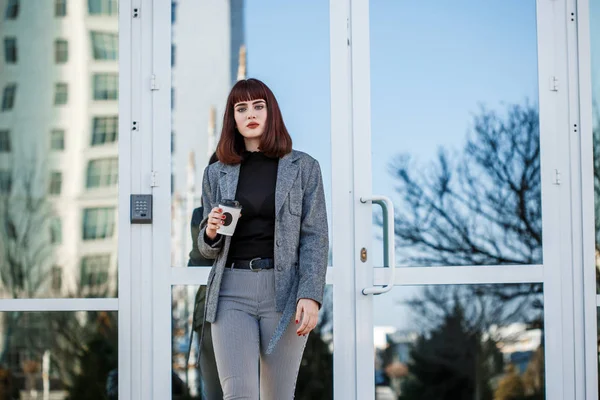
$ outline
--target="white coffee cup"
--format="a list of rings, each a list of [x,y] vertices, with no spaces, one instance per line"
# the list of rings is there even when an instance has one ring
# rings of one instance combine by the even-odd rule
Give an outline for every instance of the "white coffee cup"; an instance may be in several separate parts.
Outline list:
[[[241,213],[242,207],[238,201],[224,199],[219,202],[219,206],[222,210],[222,214],[225,216],[224,223],[217,229],[217,233],[227,236],[232,236],[234,232]]]

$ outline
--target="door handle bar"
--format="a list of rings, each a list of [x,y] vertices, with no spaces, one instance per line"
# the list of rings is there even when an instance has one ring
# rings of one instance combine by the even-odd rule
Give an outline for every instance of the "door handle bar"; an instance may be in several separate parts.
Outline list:
[[[390,198],[385,196],[372,196],[370,197],[361,197],[360,199],[361,203],[368,203],[369,201],[380,206],[383,214],[383,235],[384,257],[384,267],[390,268],[389,280],[387,285],[369,287],[362,290],[363,295],[372,295],[382,294],[390,291],[393,287],[395,280],[396,265],[395,258],[395,243],[394,220],[394,205]]]

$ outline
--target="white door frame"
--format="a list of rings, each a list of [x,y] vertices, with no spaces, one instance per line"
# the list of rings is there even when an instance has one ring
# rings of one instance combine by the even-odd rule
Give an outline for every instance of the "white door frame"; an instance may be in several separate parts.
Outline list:
[[[582,349],[584,353],[579,357],[576,376],[584,379],[585,391],[581,398],[598,400],[598,331],[597,322],[600,297],[597,293],[596,273],[595,212],[593,141],[593,128],[591,55],[590,8],[590,0],[569,0],[569,7],[577,11],[577,24],[569,24],[570,36],[570,60],[575,59],[575,67],[571,63],[572,73],[569,84],[573,86],[576,97],[570,101],[571,116],[579,117],[579,121],[571,121],[572,124],[578,123],[581,135],[573,134],[572,150],[575,154],[573,165],[573,181],[581,183],[573,185],[573,204],[580,205],[581,209],[573,209],[573,232],[580,236],[574,238],[574,243],[581,243],[581,247],[573,250],[575,256],[580,250],[581,258],[573,257],[574,265],[582,265],[582,270],[576,270],[579,276],[576,286],[582,294],[580,304],[576,303],[575,312],[583,313],[576,321],[577,337],[583,338],[585,344]]]
[[[134,399],[171,398],[171,285],[197,285],[206,283],[208,268],[171,268],[170,263],[170,59],[171,39],[170,2],[162,0],[120,0],[120,104],[119,281],[118,308],[109,299],[102,309],[119,309],[119,345],[120,397]],[[331,116],[332,170],[337,172],[332,180],[333,218],[332,235],[334,267],[328,270],[327,282],[334,285],[334,391],[336,399],[372,399],[374,395],[372,309],[372,297],[361,295],[364,287],[384,284],[389,273],[387,269],[373,268],[371,261],[361,262],[359,256],[362,246],[372,253],[380,250],[371,248],[371,205],[361,203],[359,198],[371,196],[370,115],[369,0],[330,0]],[[546,385],[547,399],[575,398],[575,356],[571,344],[576,337],[571,316],[575,308],[573,270],[563,267],[572,263],[571,230],[566,223],[572,217],[559,210],[569,210],[573,200],[568,189],[569,175],[563,174],[563,184],[554,186],[555,170],[569,171],[569,157],[558,150],[570,144],[561,132],[569,131],[570,122],[567,110],[572,103],[566,91],[569,80],[566,58],[567,26],[567,6],[576,0],[538,0],[538,45],[542,158],[544,264],[536,266],[400,268],[396,275],[395,285],[544,282]],[[129,193],[153,193],[154,225],[129,225]],[[595,346],[595,297],[591,300],[591,290],[586,289],[586,339],[588,346]],[[596,390],[596,357],[586,357],[587,395]],[[555,76],[566,85],[557,92],[547,91],[550,76]],[[580,21],[580,48],[589,37],[589,27]],[[590,140],[581,142],[582,162],[589,163],[589,155],[583,151]],[[150,79],[154,75],[160,90],[150,90]],[[150,172],[157,172],[157,186],[151,187]],[[589,74],[584,63],[579,63],[582,75]],[[590,213],[590,202],[584,202],[584,213]],[[139,18],[132,18],[133,8],[138,8]],[[588,0],[578,0],[584,10]],[[132,130],[132,121],[139,123],[136,131]],[[592,111],[581,109],[588,118]],[[547,41],[555,37],[553,46]]]
[[[559,211],[570,206],[570,194],[567,185],[554,185],[555,171],[568,171],[568,157],[560,153],[560,132],[568,131],[569,123],[567,109],[568,95],[566,90],[549,91],[550,78],[555,76],[562,82],[567,82],[566,57],[566,10],[550,0],[537,0],[539,101],[540,106],[542,205],[543,211],[543,265],[484,267],[474,266],[397,268],[395,285],[508,283],[525,282],[540,282],[544,283],[545,371],[546,399],[575,398],[573,347],[564,345],[573,342],[573,301],[572,270],[561,266],[570,264],[570,233],[569,229],[558,229],[568,226],[565,214]],[[381,250],[371,248],[372,205],[361,203],[360,198],[389,193],[371,193],[370,78],[369,0],[351,0],[351,38],[352,102],[354,112],[352,116],[353,148],[350,152],[354,160],[353,166],[354,176],[351,200],[354,208],[354,237],[353,262],[355,266],[356,320],[356,373],[357,399],[374,399],[373,297],[360,294],[364,287],[386,284],[389,270],[380,268],[373,269],[371,259],[361,263],[359,256],[363,247],[370,253]]]
[[[150,170],[158,175],[157,187],[151,188],[154,198],[154,221],[149,242],[152,247],[152,277],[145,287],[145,293],[152,295],[136,306],[151,308],[151,315],[146,315],[146,326],[151,326],[151,334],[143,333],[138,334],[145,342],[141,345],[151,355],[150,362],[142,366],[152,365],[152,371],[143,370],[137,383],[151,382],[153,398],[166,399],[171,397],[172,334],[171,329],[171,288],[175,285],[205,285],[211,267],[175,268],[170,267],[171,204],[170,179],[171,158],[170,147],[171,118],[170,97],[171,67],[170,63],[171,35],[170,2],[158,0],[142,0],[143,17],[152,21],[150,34],[154,41],[143,46],[144,58],[152,67],[142,75],[143,81],[139,89],[151,100],[143,119],[144,125],[152,127],[152,164],[150,168],[140,170],[140,175],[149,179]],[[345,175],[336,175],[332,182],[333,215],[332,238],[334,267],[328,268],[326,283],[333,286],[334,354],[334,393],[336,399],[357,398],[354,386],[348,383],[355,380],[355,339],[348,328],[354,326],[354,279],[350,267],[346,267],[348,273],[333,273],[344,266],[351,266],[352,225],[348,215],[352,215],[352,205],[346,196],[352,185],[352,160],[344,150],[350,149],[350,53],[348,41],[349,4],[347,0],[330,0],[331,101],[331,135],[332,147],[340,151],[332,151],[332,171],[347,171]],[[150,91],[150,79],[153,75],[159,89]],[[142,395],[134,398],[151,398],[149,392]],[[138,359],[142,364],[141,355]]]

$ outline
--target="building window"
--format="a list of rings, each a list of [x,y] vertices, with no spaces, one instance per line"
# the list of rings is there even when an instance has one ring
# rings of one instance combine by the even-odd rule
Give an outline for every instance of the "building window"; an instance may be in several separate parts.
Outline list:
[[[9,0],[6,9],[5,17],[7,20],[11,19],[15,19],[18,17],[20,6],[20,0]]]
[[[11,83],[6,85],[3,92],[2,103],[2,111],[5,111],[12,110],[14,106],[16,94],[17,85],[15,83]]]
[[[92,45],[93,49],[93,55],[95,60],[118,60],[118,34],[114,33],[96,32],[91,32]]]
[[[54,195],[60,195],[62,186],[62,173],[58,171],[53,171],[50,176],[49,193],[49,194]]]
[[[12,186],[12,174],[10,170],[0,170],[0,194],[9,194],[11,190]]]
[[[171,47],[171,66],[173,67],[175,66],[176,48],[175,44],[172,44]]]
[[[58,64],[63,64],[67,62],[68,60],[68,43],[66,40],[62,39],[59,39],[55,40],[55,62]]]
[[[172,131],[171,134],[171,153],[174,153],[175,151],[175,132]]]
[[[110,238],[113,236],[115,223],[115,207],[104,207],[102,208],[90,208],[84,209],[83,220],[83,240],[90,240]]]
[[[63,105],[67,104],[68,100],[68,84],[66,83],[56,83],[55,89],[54,104],[57,105]]]
[[[171,22],[173,25],[176,21],[177,2],[174,0],[172,0],[171,5]]]
[[[90,15],[105,15],[109,16],[113,15],[117,15],[118,11],[118,0],[88,0],[88,10]]]
[[[51,284],[52,290],[56,291],[60,291],[62,288],[62,267],[54,265],[52,268]]]
[[[58,17],[65,17],[67,14],[67,0],[55,0],[55,16]]]
[[[118,116],[109,116],[107,117],[94,117],[93,122],[92,146],[102,145],[104,144],[117,142],[118,138]]]
[[[89,295],[101,295],[107,291],[110,263],[110,254],[102,254],[100,255],[86,256],[82,258],[81,267],[81,279],[80,284],[82,289]]]
[[[11,152],[11,147],[12,149],[11,142],[10,131],[6,130],[0,130],[0,153],[4,153]]]
[[[50,149],[53,150],[57,151],[61,151],[65,149],[65,134],[64,130],[59,129],[55,129],[51,131],[50,145]]]
[[[58,217],[52,217],[50,221],[50,242],[53,244],[58,244],[62,243],[62,223],[60,218]]]
[[[86,186],[88,188],[94,188],[112,186],[116,185],[118,180],[118,159],[115,157],[109,158],[95,160],[91,160],[88,164]]]
[[[17,63],[18,59],[17,46],[17,41],[15,37],[8,37],[4,39],[4,46],[5,62],[8,64],[13,64]]]
[[[93,86],[94,100],[117,100],[118,96],[118,74],[114,73],[102,73],[100,74],[94,74],[93,81]]]
[[[173,110],[175,106],[175,90],[172,86],[171,91],[171,109]]]

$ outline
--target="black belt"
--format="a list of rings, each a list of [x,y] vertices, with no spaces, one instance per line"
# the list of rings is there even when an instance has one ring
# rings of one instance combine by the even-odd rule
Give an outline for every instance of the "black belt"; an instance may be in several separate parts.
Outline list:
[[[227,264],[232,268],[239,269],[244,269],[251,270],[257,272],[261,270],[271,269],[274,268],[274,260],[271,258],[255,258],[251,260],[234,260]]]

